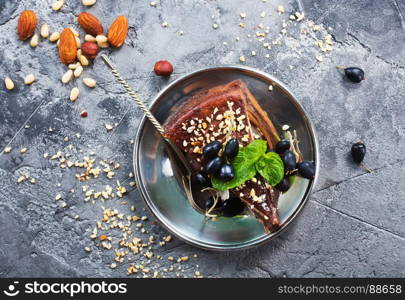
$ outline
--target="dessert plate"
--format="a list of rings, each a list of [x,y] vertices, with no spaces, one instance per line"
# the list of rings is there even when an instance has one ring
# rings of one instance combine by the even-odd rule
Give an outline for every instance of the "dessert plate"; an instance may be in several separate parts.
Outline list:
[[[176,107],[196,92],[230,82],[239,79],[246,83],[249,89],[275,124],[280,133],[282,125],[288,124],[291,130],[296,130],[300,144],[300,148],[305,160],[315,161],[316,171],[315,178],[311,180],[296,176],[291,188],[280,196],[278,203],[278,211],[282,226],[275,232],[265,233],[262,224],[258,222],[254,216],[238,216],[231,218],[219,217],[215,221],[211,220],[207,221],[204,215],[193,209],[188,201],[181,184],[173,172],[172,166],[161,137],[145,117],[141,121],[137,132],[133,158],[136,182],[146,205],[161,224],[174,235],[186,242],[205,249],[227,251],[251,247],[273,239],[283,231],[297,216],[304,206],[317,179],[319,162],[318,145],[313,125],[302,107],[296,98],[283,83],[270,75],[255,69],[241,66],[219,66],[198,70],[177,79],[164,88],[152,101],[150,110],[162,125],[170,114],[176,111]],[[274,87],[270,91],[269,86]]]

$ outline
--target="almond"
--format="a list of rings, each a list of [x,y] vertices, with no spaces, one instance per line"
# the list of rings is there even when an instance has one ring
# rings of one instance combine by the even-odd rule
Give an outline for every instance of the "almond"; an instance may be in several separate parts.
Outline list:
[[[59,47],[59,54],[61,62],[65,64],[69,64],[75,62],[77,50],[76,39],[73,33],[70,29],[66,28],[65,28],[61,34],[60,37],[59,42],[60,40]]]
[[[82,12],[78,17],[78,22],[79,24],[85,32],[91,35],[96,36],[102,34],[103,34],[103,28],[101,23],[98,19],[98,18],[91,14],[86,12]]]
[[[128,22],[127,18],[123,16],[119,16],[111,25],[108,32],[108,41],[112,46],[117,47],[121,47],[124,42],[126,38],[128,30]]]
[[[19,17],[18,22],[18,35],[20,40],[25,40],[32,36],[35,30],[35,28],[37,24],[37,19],[36,15],[33,11],[29,10],[24,10]]]

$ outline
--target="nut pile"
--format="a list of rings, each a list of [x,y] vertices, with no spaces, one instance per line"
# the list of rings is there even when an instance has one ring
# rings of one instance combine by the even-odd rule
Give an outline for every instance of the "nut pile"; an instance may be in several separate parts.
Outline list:
[[[57,43],[59,56],[62,63],[68,66],[68,69],[61,79],[62,83],[67,84],[74,78],[78,78],[83,74],[84,68],[90,64],[91,60],[95,59],[100,49],[109,47],[110,45],[117,48],[122,46],[125,41],[128,31],[128,21],[126,17],[120,16],[110,25],[107,35],[104,35],[104,30],[103,26],[97,17],[87,12],[83,12],[79,14],[77,21],[86,34],[83,42],[80,38],[80,34],[74,28],[66,28],[61,32],[56,32],[50,33],[50,27],[46,24],[42,24],[40,28],[40,36],[44,39]],[[40,41],[40,37],[35,31],[37,27],[38,21],[37,15],[31,10],[25,10],[19,15],[17,30],[19,39],[23,41],[30,39],[30,47],[37,47]],[[72,102],[76,101],[80,94],[78,87],[73,87],[70,93],[69,97]],[[85,77],[82,82],[88,87],[93,89],[96,85],[96,81],[89,77]],[[62,9],[64,4],[64,0],[60,0],[52,3],[52,10],[58,11]],[[5,77],[5,88],[12,91],[15,86],[11,78]],[[25,84],[30,85],[36,80],[35,75],[29,73],[24,80]],[[97,0],[83,0],[83,5],[88,6],[94,5]]]

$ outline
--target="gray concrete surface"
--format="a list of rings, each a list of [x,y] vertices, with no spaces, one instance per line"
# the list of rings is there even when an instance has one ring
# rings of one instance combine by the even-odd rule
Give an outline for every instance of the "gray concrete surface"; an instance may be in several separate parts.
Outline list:
[[[94,89],[85,88],[80,80],[64,85],[59,80],[67,68],[59,63],[55,45],[43,40],[35,50],[17,39],[16,30],[18,15],[26,8],[37,12],[41,24],[47,22],[53,30],[76,25],[76,17],[83,10],[96,14],[107,28],[117,15],[124,14],[129,18],[130,28],[126,44],[118,50],[102,50],[110,55],[121,72],[147,101],[169,82],[150,73],[154,62],[160,59],[169,59],[176,68],[169,81],[195,69],[214,64],[237,64],[241,55],[246,57],[246,65],[260,69],[278,77],[294,91],[314,122],[320,142],[321,164],[320,179],[313,195],[302,213],[287,231],[277,239],[259,248],[233,253],[217,253],[202,251],[175,240],[163,247],[153,246],[155,255],[161,255],[164,259],[151,261],[149,266],[165,276],[193,276],[198,269],[206,277],[359,277],[405,277],[405,54],[404,31],[405,0],[372,1],[324,0],[283,1],[269,0],[265,3],[260,0],[239,1],[167,0],[157,1],[157,7],[151,7],[148,1],[116,1],[98,0],[94,7],[84,8],[79,1],[67,1],[61,12],[55,12],[50,9],[51,0],[43,1],[25,0],[21,1],[3,0],[0,5],[0,77],[11,76],[16,84],[16,90],[6,91],[2,82],[0,90],[0,152],[10,143],[12,152],[0,154],[0,276],[68,276],[113,277],[126,276],[128,261],[112,270],[113,252],[100,248],[89,236],[96,223],[102,216],[102,206],[116,208],[128,215],[133,204],[138,215],[150,215],[142,211],[143,203],[137,190],[127,186],[130,181],[132,146],[130,141],[134,136],[141,114],[113,78],[99,58],[84,73],[96,79],[99,85]],[[120,180],[129,191],[124,198],[90,203],[83,201],[82,184],[75,179],[76,169],[61,169],[57,162],[43,157],[44,152],[53,154],[60,150],[71,153],[73,158],[81,159],[92,151],[96,152],[96,159],[112,159],[121,164],[112,182],[103,176],[91,183],[101,186]],[[321,53],[311,37],[301,37],[298,33],[305,20],[292,27],[280,45],[266,51],[257,40],[253,26],[262,22],[271,25],[271,32],[278,33],[281,18],[287,19],[290,13],[303,8],[307,18],[322,26],[318,34],[328,31],[333,35],[333,50],[319,63],[315,57]],[[351,143],[360,139],[368,145],[368,151],[365,162],[374,172],[370,174],[353,164],[348,155]],[[362,66],[366,73],[366,80],[357,86],[346,81],[336,69],[336,65]],[[148,233],[140,236],[155,235],[159,240],[168,233],[150,220],[144,225]],[[178,257],[191,256],[189,263],[176,263],[174,272],[161,271],[170,266],[169,256]],[[82,94],[76,104],[68,100],[69,90],[78,84]],[[34,73],[38,79],[32,86],[24,86],[23,79],[27,73]],[[35,185],[27,181],[18,184],[17,179],[24,174],[36,179]],[[286,15],[279,17],[275,11],[278,4],[284,4]],[[58,192],[62,195],[66,208],[54,199]],[[119,124],[111,131],[106,131],[104,123]],[[140,255],[134,257],[134,263],[148,261]],[[80,117],[81,110],[89,111],[89,118]],[[18,152],[23,146],[29,148],[26,154]],[[247,12],[247,17],[242,21],[239,12]],[[239,28],[239,21],[247,24],[246,28]],[[92,248],[91,254],[83,250],[87,246]],[[264,18],[259,17],[262,11],[268,12]],[[119,233],[112,233],[115,242]],[[160,25],[168,21],[167,29]]]

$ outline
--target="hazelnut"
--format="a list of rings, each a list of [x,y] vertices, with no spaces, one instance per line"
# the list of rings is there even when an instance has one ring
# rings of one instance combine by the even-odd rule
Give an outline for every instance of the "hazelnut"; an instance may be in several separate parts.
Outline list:
[[[163,60],[159,60],[161,61],[156,62],[154,67],[154,71],[156,75],[161,76],[169,76],[171,75],[173,71],[173,67],[171,63],[169,61]]]
[[[86,57],[90,59],[94,59],[97,55],[98,54],[99,48],[97,44],[93,42],[86,42],[81,45],[82,54],[86,56]]]

